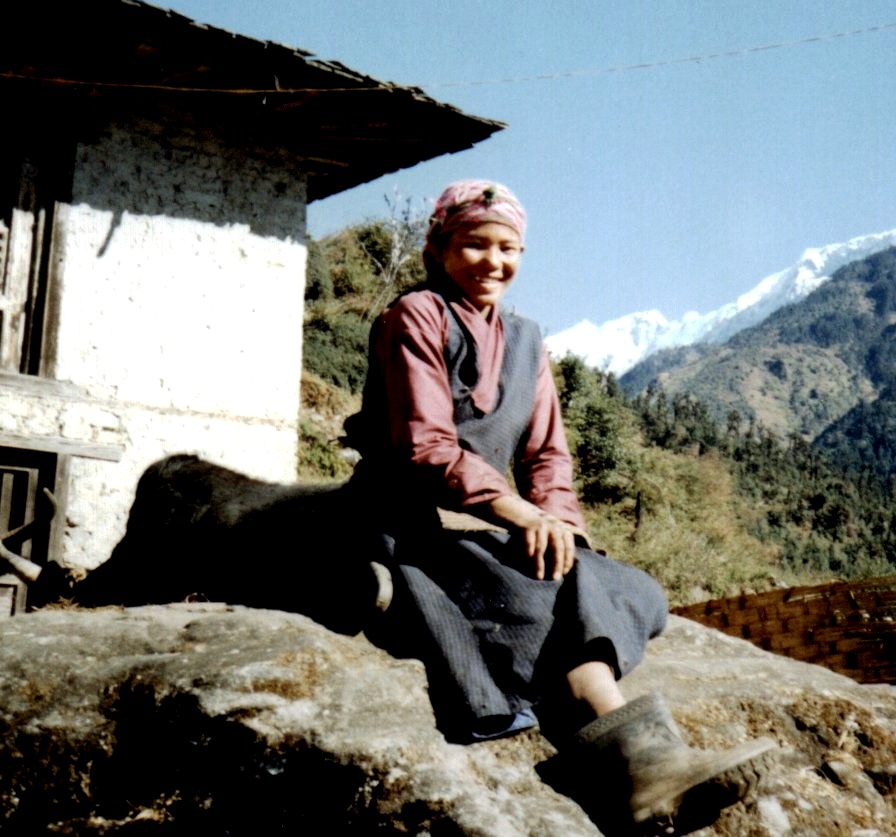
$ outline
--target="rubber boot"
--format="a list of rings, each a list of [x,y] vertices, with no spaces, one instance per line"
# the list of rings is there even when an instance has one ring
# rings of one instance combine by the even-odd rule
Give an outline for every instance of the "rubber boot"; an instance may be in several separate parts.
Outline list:
[[[697,750],[685,744],[662,696],[649,693],[587,724],[575,736],[568,755],[573,755],[576,770],[592,777],[591,794],[597,809],[605,802],[627,800],[627,813],[634,825],[653,824],[653,834],[660,828],[668,833],[685,833],[715,821],[722,809],[737,802],[754,788],[759,778],[755,760],[776,747],[772,739],[760,738],[723,751]]]

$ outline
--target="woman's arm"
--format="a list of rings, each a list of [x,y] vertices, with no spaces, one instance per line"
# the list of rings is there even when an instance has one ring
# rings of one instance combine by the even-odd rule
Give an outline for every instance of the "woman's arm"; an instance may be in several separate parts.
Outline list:
[[[545,505],[537,504],[514,493],[504,476],[474,453],[460,446],[454,419],[454,405],[443,351],[448,327],[443,305],[426,293],[404,298],[382,318],[374,350],[384,376],[392,446],[421,470],[424,485],[437,485],[436,502],[450,508],[461,509],[521,534],[536,578],[560,578],[572,568],[575,558],[575,536],[583,534],[577,502],[571,490],[571,467],[554,387],[546,354],[540,367],[536,393],[536,407],[526,440],[523,472],[529,475],[527,486]],[[558,445],[555,438],[559,432],[562,444]]]
[[[575,561],[575,542],[577,537],[588,542],[578,502],[572,487],[572,462],[568,449],[559,403],[547,353],[543,352],[539,367],[533,415],[518,449],[515,471],[516,484],[522,496],[503,497],[489,504],[488,513],[491,517],[523,532],[528,555],[533,560],[536,578],[551,577],[556,580],[568,573]]]
[[[379,326],[374,351],[383,374],[391,444],[395,451],[420,469],[422,485],[434,487],[436,503],[452,509],[463,509],[473,513],[476,506],[513,493],[505,477],[474,453],[460,446],[454,419],[454,406],[444,354],[448,325],[444,307],[435,295],[420,293],[404,297],[384,314]]]
[[[539,368],[533,412],[529,425],[517,451],[514,475],[519,493],[540,509],[580,529],[585,528],[577,497],[572,487],[573,468],[558,398],[547,353],[543,352]]]

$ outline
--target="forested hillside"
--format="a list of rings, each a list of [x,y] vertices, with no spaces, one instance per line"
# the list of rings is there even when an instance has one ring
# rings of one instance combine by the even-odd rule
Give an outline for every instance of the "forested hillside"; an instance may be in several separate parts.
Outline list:
[[[854,477],[860,479],[873,476],[885,485],[892,485],[896,474],[896,387],[890,385],[883,389],[876,400],[860,403],[841,418],[825,429],[814,441],[814,446],[826,454],[831,461]]]
[[[626,396],[616,380],[570,356],[556,361],[554,370],[576,468],[578,488],[595,545],[648,570],[664,584],[674,604],[785,585],[896,572],[896,517],[892,500],[868,475],[854,479],[831,464],[797,432],[780,436],[731,406],[719,422],[717,400],[712,408],[687,394],[669,395],[657,388],[633,398]],[[342,419],[358,408],[366,363],[366,341],[372,320],[391,298],[422,279],[419,252],[422,224],[410,211],[394,212],[390,218],[353,227],[311,246],[305,324],[301,478],[343,478],[351,472],[351,455],[338,444]]]
[[[742,331],[722,346],[698,346],[657,354],[622,378],[626,392],[644,392],[648,386],[662,389],[670,399],[683,392],[703,401],[721,422],[732,410],[783,439],[794,433],[815,445],[854,476],[873,475],[886,484],[896,473],[892,436],[896,419],[896,247],[842,267],[831,279],[799,303],[779,309],[758,326]]]

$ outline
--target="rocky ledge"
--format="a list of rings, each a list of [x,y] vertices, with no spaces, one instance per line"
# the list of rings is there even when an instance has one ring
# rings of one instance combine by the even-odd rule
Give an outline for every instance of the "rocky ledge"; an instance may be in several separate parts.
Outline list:
[[[464,746],[447,743],[435,727],[421,663],[390,658],[363,638],[335,634],[300,615],[213,604],[183,604],[126,609],[44,610],[0,622],[0,830],[9,834],[128,835],[264,835],[278,833],[323,833],[391,833],[442,835],[594,835],[600,832],[579,806],[541,781],[537,768],[555,752],[537,731],[500,741]],[[696,746],[722,746],[764,734],[783,746],[753,802],[732,807],[704,835],[896,835],[896,688],[862,685],[825,669],[781,657],[675,616],[666,634],[651,644],[647,661],[622,683],[630,697],[661,687],[688,740]]]

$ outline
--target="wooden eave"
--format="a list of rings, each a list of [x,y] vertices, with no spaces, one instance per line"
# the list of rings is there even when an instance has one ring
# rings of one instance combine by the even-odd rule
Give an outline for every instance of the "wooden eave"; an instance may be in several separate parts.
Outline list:
[[[210,132],[232,144],[251,150],[285,153],[301,163],[308,176],[309,200],[319,199],[428,159],[466,149],[504,127],[501,123],[465,114],[452,106],[429,98],[420,89],[403,87],[364,76],[336,62],[318,60],[305,51],[242,36],[197,23],[177,13],[134,0],[59,0],[52,2],[26,0],[5,11],[0,33],[0,89],[23,101],[63,103],[67,119],[81,112],[107,109],[143,114],[165,113],[167,119]]]

